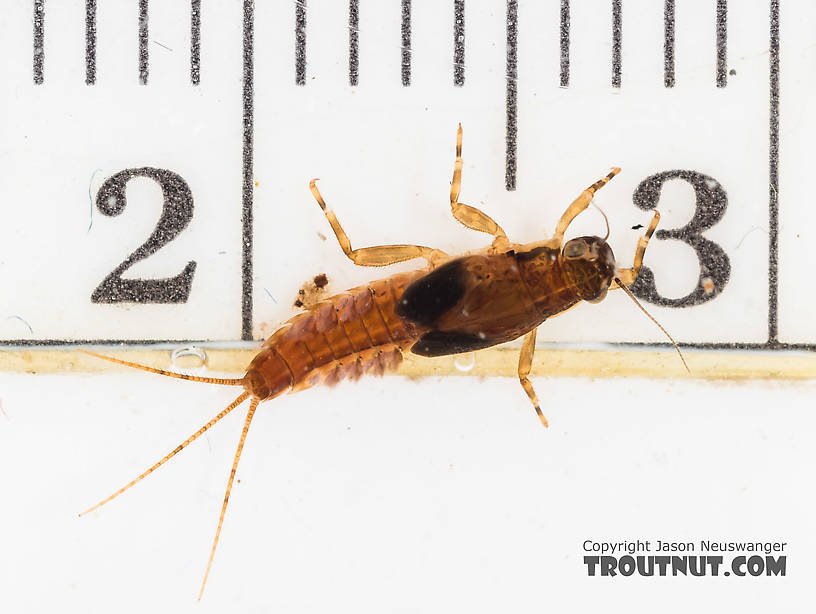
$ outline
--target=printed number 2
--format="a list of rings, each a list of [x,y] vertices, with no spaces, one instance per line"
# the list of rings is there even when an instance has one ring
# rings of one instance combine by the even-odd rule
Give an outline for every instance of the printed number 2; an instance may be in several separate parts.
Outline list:
[[[652,271],[644,266],[631,290],[639,298],[658,305],[673,307],[688,307],[704,303],[716,297],[724,288],[730,278],[730,262],[728,256],[719,245],[703,237],[702,233],[710,228],[722,218],[727,206],[727,195],[721,184],[709,176],[697,172],[685,170],[673,170],[652,175],[639,184],[633,195],[633,201],[639,208],[649,211],[657,207],[663,185],[667,180],[680,179],[689,183],[695,191],[695,210],[692,219],[682,228],[657,231],[655,237],[659,239],[676,239],[684,242],[695,250],[699,263],[699,274],[696,288],[686,296],[674,299],[665,297],[658,293]]]
[[[147,240],[107,276],[92,293],[91,302],[98,303],[138,302],[143,303],[185,303],[188,299],[196,266],[196,261],[190,261],[179,275],[165,279],[122,279],[122,273],[135,263],[149,256],[174,239],[189,223],[193,214],[193,197],[189,186],[178,174],[162,169],[145,167],[124,170],[108,178],[99,189],[96,199],[96,206],[104,215],[115,216],[122,213],[126,205],[125,189],[128,181],[134,177],[147,177],[157,182],[161,188],[163,196],[163,204],[161,216],[153,232]]]

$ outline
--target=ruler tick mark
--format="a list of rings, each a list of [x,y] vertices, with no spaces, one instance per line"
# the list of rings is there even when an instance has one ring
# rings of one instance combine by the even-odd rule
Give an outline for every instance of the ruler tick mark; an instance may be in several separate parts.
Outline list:
[[[406,87],[410,85],[411,77],[411,0],[401,0],[401,75],[402,85]]]
[[[569,0],[561,0],[560,15],[560,87],[567,87],[569,84],[570,54],[570,5]]]
[[[38,85],[42,84],[44,79],[44,0],[35,0],[34,4],[33,25],[33,75],[34,83]]]
[[[86,85],[93,85],[96,81],[96,21],[97,5],[96,0],[86,0],[86,14],[85,18],[86,32],[86,77],[85,81]]]
[[[717,59],[716,76],[716,85],[721,88],[726,86],[727,82],[727,0],[717,0],[716,19],[716,55]]]
[[[621,88],[621,66],[622,60],[621,56],[622,44],[622,4],[621,0],[613,0],[612,7],[612,86],[616,88]]]
[[[148,0],[139,0],[138,36],[139,42],[139,80],[142,85],[146,85],[148,81],[148,63],[149,59],[148,38]]]
[[[505,186],[507,191],[515,191],[517,182],[517,111],[518,107],[517,96],[517,40],[518,4],[517,0],[507,0],[506,37],[506,153]]]
[[[675,86],[675,62],[674,58],[675,36],[675,4],[674,0],[665,0],[664,11],[664,86],[668,88]]]
[[[191,65],[190,69],[191,81],[193,85],[200,85],[200,39],[201,17],[201,0],[191,0],[191,42],[190,55]]]
[[[359,0],[349,0],[349,85],[353,87],[358,85],[359,81]]]
[[[306,0],[296,0],[295,5],[295,41],[296,45],[295,52],[295,84],[301,86],[305,85],[306,75]]]
[[[768,343],[773,347],[779,347],[778,327],[778,210],[779,176],[778,172],[779,152],[779,0],[770,0],[770,15],[769,76],[770,88],[769,133],[769,290],[768,325]]]
[[[465,4],[464,0],[454,0],[454,25],[453,29],[454,43],[454,71],[453,80],[454,86],[460,87],[464,85],[465,77]]]
[[[242,307],[241,315],[242,331],[241,336],[242,340],[252,340],[253,305],[253,209],[254,187],[253,183],[254,167],[254,44],[254,0],[244,0],[243,11],[243,109],[242,118],[243,128],[242,159],[243,163],[242,174]]]

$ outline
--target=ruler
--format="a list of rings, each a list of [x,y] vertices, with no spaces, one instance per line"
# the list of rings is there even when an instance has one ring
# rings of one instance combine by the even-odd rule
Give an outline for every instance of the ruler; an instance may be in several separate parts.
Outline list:
[[[353,267],[342,254],[307,185],[315,177],[356,247],[393,243],[423,243],[453,254],[482,247],[486,238],[452,221],[447,202],[457,124],[465,128],[462,201],[485,210],[519,243],[546,237],[569,201],[614,165],[624,169],[595,199],[609,218],[611,245],[621,263],[629,263],[654,207],[663,213],[635,293],[684,347],[724,351],[686,351],[695,378],[722,375],[724,363],[750,381],[768,375],[813,379],[816,342],[810,282],[816,212],[809,202],[816,12],[809,2],[705,0],[411,2],[146,0],[128,2],[9,0],[0,21],[0,93],[5,119],[0,140],[0,367],[14,360],[25,370],[112,369],[108,364],[67,350],[78,344],[108,345],[103,352],[167,368],[167,348],[206,343],[209,369],[227,371],[245,365],[256,342],[296,311],[321,274],[328,280],[323,296],[415,265],[407,262],[383,271]],[[517,352],[499,349],[471,360],[406,361],[405,378],[350,390],[316,388],[258,413],[246,447],[203,607],[221,611],[248,603],[266,604],[265,611],[322,611],[352,602],[360,613],[395,603],[407,611],[582,611],[624,604],[628,611],[651,611],[660,600],[680,611],[728,597],[746,610],[803,602],[812,563],[794,554],[813,542],[808,490],[789,487],[813,462],[812,382],[720,384],[675,380],[686,373],[658,330],[619,292],[599,304],[581,306],[542,325],[537,338],[557,350],[537,353],[533,374],[553,429],[541,429],[515,380],[413,382],[412,375],[465,372],[475,377],[517,374]],[[17,528],[4,537],[0,571],[7,603],[120,603],[179,608],[195,599],[241,422],[237,411],[112,506],[79,521],[74,515],[169,450],[226,404],[228,391],[133,372],[102,377],[4,374],[0,395],[0,460],[3,491],[15,494],[0,523]],[[586,542],[642,539],[789,542],[789,578],[696,578],[588,577]],[[576,235],[605,233],[602,215],[591,208],[570,228]],[[597,374],[641,377],[593,382]]]
[[[771,1],[609,2],[390,2],[139,2],[120,3],[13,1],[1,26],[5,122],[0,190],[3,202],[0,343],[6,346],[231,342],[259,340],[295,311],[299,288],[325,273],[332,293],[396,270],[355,269],[342,255],[308,189],[309,179],[321,177],[321,189],[356,246],[419,242],[454,253],[484,246],[484,237],[461,228],[451,217],[446,203],[457,123],[464,126],[463,201],[489,212],[517,242],[542,239],[574,196],[615,164],[624,170],[596,199],[612,223],[611,244],[620,262],[631,262],[638,237],[653,208],[664,214],[635,292],[682,345],[701,348],[815,349],[816,327],[809,313],[810,240],[815,232],[806,196],[810,180],[804,153],[815,127],[806,109],[813,90],[802,76],[815,66],[807,28],[814,23],[814,8]],[[612,296],[601,305],[577,309],[543,326],[538,337],[544,343],[660,344],[666,340],[624,297]],[[579,235],[604,232],[601,214],[589,211],[575,226]]]

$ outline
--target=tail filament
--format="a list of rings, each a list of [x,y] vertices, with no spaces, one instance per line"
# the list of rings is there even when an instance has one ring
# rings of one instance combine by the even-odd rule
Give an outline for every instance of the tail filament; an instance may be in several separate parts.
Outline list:
[[[140,364],[100,354],[79,348],[77,351],[103,360],[141,370],[164,376],[191,381],[232,386],[239,386],[244,384],[243,378],[239,379],[230,379],[203,377],[187,375],[155,368]]]
[[[215,552],[219,539],[228,503],[233,483],[241,455],[251,422],[260,401],[258,398],[252,398],[238,445],[229,477],[216,532],[207,566],[201,588],[198,597],[198,601],[201,600],[211,568]]]
[[[165,463],[208,430],[219,421],[237,407],[250,396],[249,392],[244,392],[227,407],[206,424],[179,445],[171,452],[136,478],[108,497],[79,514],[80,517],[88,514],[115,498],[130,488]]]

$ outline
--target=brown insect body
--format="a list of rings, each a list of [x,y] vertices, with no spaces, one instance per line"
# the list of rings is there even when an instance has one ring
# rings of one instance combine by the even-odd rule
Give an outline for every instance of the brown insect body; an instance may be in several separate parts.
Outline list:
[[[407,290],[396,313],[430,328],[412,348],[413,353],[425,356],[438,356],[482,349],[518,338],[536,328],[548,318],[567,310],[585,297],[590,298],[605,294],[611,282],[608,257],[612,258],[611,269],[614,273],[614,258],[609,250],[604,251],[605,261],[593,260],[585,267],[576,260],[565,258],[561,250],[551,247],[547,241],[523,245],[510,245],[506,251],[470,255],[450,261],[417,281]],[[607,245],[598,237],[585,237],[575,241],[595,241]]]
[[[382,374],[397,368],[402,360],[402,350],[409,347],[418,339],[421,329],[396,315],[397,301],[410,283],[422,276],[424,270],[390,276],[334,296],[311,307],[290,319],[267,340],[249,366],[244,379],[244,387],[252,396],[264,400],[276,397],[284,392],[302,390],[318,384],[332,385],[344,379],[355,380],[367,373]]]
[[[432,268],[394,275],[350,290],[315,305],[290,319],[265,342],[247,370],[244,387],[252,396],[266,401],[288,391],[297,391],[319,384],[333,385],[344,379],[355,380],[367,373],[380,375],[398,368],[405,350],[424,356],[437,356],[474,351],[515,339],[538,327],[544,320],[566,310],[583,300],[600,300],[610,286],[615,268],[614,257],[606,242],[596,236],[571,240],[595,247],[586,249],[587,259],[565,257],[562,251],[541,243],[517,245],[501,253],[478,253],[456,258]]]
[[[183,375],[96,354],[100,358],[148,371],[187,380],[243,387],[243,391],[231,404],[142,474],[80,515],[87,514],[120,495],[181,451],[243,402],[250,401],[229,478],[201,592],[205,586],[220,535],[235,474],[251,422],[259,403],[290,391],[298,391],[319,384],[332,385],[344,379],[357,379],[365,374],[382,374],[398,367],[406,350],[422,356],[440,356],[482,349],[524,336],[518,366],[519,381],[545,427],[547,423],[530,379],[537,325],[583,301],[601,301],[611,287],[625,290],[636,280],[649,239],[660,219],[657,212],[638,243],[632,268],[616,268],[615,258],[604,237],[580,237],[563,243],[565,231],[576,216],[587,208],[596,192],[620,171],[616,168],[582,192],[563,213],[550,240],[527,244],[512,244],[496,221],[477,209],[460,202],[462,126],[457,133],[456,159],[449,201],[454,218],[467,227],[493,236],[493,241],[487,249],[453,259],[442,251],[419,245],[386,245],[354,249],[332,210],[328,209],[313,180],[310,187],[338,239],[341,249],[356,265],[381,266],[423,257],[429,264],[426,268],[381,279],[325,299],[291,318],[265,342],[241,379],[223,379]]]

